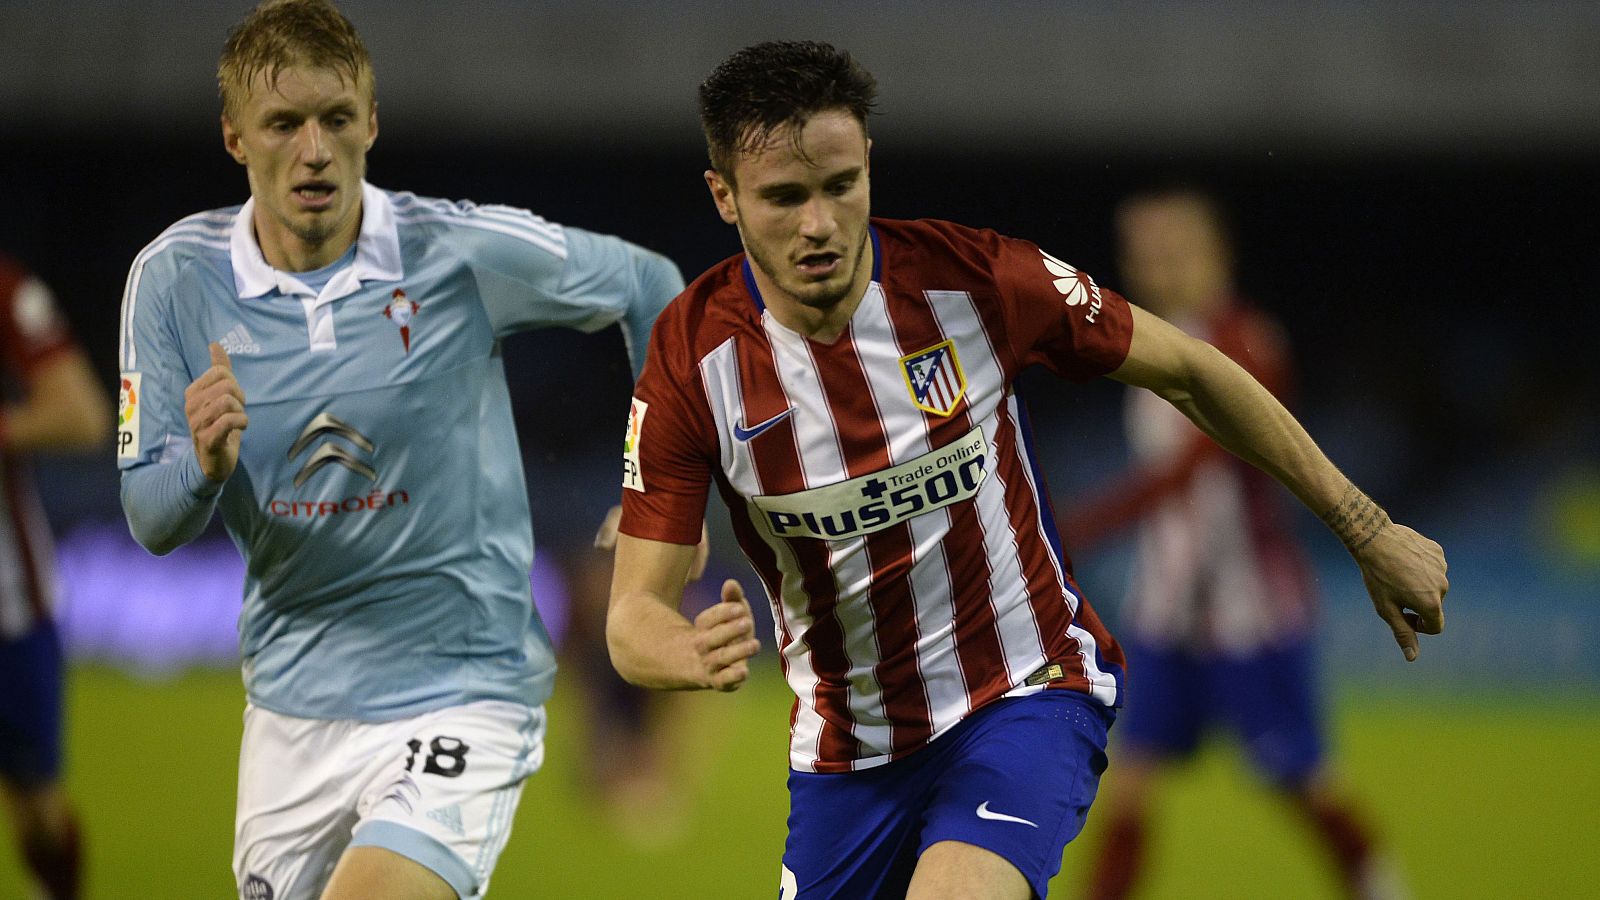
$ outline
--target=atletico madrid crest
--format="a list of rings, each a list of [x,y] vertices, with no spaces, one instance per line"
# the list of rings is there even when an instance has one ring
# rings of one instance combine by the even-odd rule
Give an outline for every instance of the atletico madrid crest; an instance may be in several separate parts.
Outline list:
[[[402,289],[397,288],[393,291],[391,301],[383,310],[384,315],[398,325],[400,334],[406,353],[409,354],[410,338],[410,325],[414,317],[420,308],[419,304],[410,300]]]
[[[936,415],[948,417],[953,413],[964,395],[967,385],[953,341],[947,340],[937,345],[900,358],[902,371],[913,401],[918,408]]]

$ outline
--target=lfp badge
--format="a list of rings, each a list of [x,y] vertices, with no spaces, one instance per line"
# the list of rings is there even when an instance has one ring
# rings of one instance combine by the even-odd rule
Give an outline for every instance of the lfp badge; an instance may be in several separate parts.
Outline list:
[[[936,415],[948,417],[953,413],[964,395],[967,386],[953,342],[947,340],[937,345],[900,358],[902,371],[912,398],[918,408]]]
[[[117,458],[122,459],[132,459],[137,457],[140,443],[140,408],[141,372],[123,372],[120,379],[118,407]]]
[[[635,397],[631,402],[624,446],[623,487],[641,492],[645,491],[640,465],[640,445],[642,437],[642,424],[648,409],[647,403]]]

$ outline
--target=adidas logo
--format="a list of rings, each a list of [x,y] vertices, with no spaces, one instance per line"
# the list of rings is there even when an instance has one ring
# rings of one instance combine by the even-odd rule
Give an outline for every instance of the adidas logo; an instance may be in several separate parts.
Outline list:
[[[426,813],[427,817],[447,828],[457,835],[464,835],[464,830],[459,803],[448,806],[431,810]]]
[[[241,355],[256,355],[262,352],[260,345],[256,343],[244,325],[238,324],[220,339],[218,343],[230,356]]]

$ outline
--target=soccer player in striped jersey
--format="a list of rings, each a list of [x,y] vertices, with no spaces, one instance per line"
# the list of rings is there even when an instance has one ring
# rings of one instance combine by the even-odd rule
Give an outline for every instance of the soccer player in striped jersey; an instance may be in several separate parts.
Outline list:
[[[500,350],[502,337],[521,329],[556,326],[593,330],[620,322],[638,364],[651,321],[683,284],[673,263],[620,239],[551,223],[520,209],[436,200],[378,189],[364,180],[366,155],[377,135],[374,77],[367,52],[347,19],[326,0],[277,0],[260,5],[228,38],[219,65],[224,146],[249,176],[247,203],[183,218],[136,256],[124,295],[121,346],[124,392],[119,449],[124,510],[136,539],[162,554],[196,537],[217,510],[247,563],[239,637],[248,699],[240,767],[233,871],[243,898],[440,898],[481,896],[507,838],[524,780],[543,760],[544,704],[556,669],[551,644],[530,602],[533,546],[526,489]]]
[[[1143,865],[1149,805],[1166,765],[1190,757],[1211,727],[1231,731],[1240,739],[1254,765],[1312,827],[1336,863],[1350,897],[1395,896],[1394,874],[1376,851],[1370,830],[1328,769],[1313,661],[1312,634],[1316,617],[1316,591],[1279,490],[1264,473],[1229,455],[1172,407],[1145,390],[1127,391],[1125,426],[1138,465],[1069,509],[1062,530],[1076,552],[1121,528],[1138,524],[1136,562],[1120,629],[1139,693],[1119,727],[1100,816],[1105,830],[1088,896],[1105,900],[1131,895]],[[1287,343],[1276,320],[1238,296],[1233,281],[1234,250],[1222,210],[1211,195],[1180,183],[1151,187],[1124,200],[1117,212],[1118,257],[1127,286],[1148,310],[1219,348],[1279,398],[1288,396],[1293,378]]]
[[[1011,387],[1021,369],[1037,363],[1070,380],[1107,375],[1161,393],[1228,448],[1267,469],[1326,517],[1356,554],[1377,605],[1409,658],[1419,631],[1439,632],[1445,579],[1440,547],[1388,518],[1334,467],[1269,393],[1216,350],[1135,307],[1035,244],[945,222],[870,219],[868,116],[875,82],[849,55],[823,44],[787,42],[754,45],[726,59],[699,89],[712,168],[704,175],[721,218],[737,227],[745,251],[704,273],[659,318],[633,403],[624,451],[624,503],[607,634],[615,666],[631,681],[664,689],[737,688],[758,645],[748,604],[737,582],[724,583],[722,601],[689,621],[677,611],[709,488],[715,483],[773,608],[782,667],[797,699],[791,718],[789,833],[780,880],[781,897],[1019,898],[1044,895],[1066,845],[1080,830],[1103,768],[1106,732],[1122,696],[1122,653],[1083,598],[1059,543],[1023,408]]]
[[[55,587],[52,539],[24,460],[33,453],[82,450],[102,446],[110,431],[110,406],[85,354],[73,339],[48,287],[15,262],[0,255],[0,470],[0,686],[0,784],[24,860],[45,898],[65,900],[79,896],[81,851],[77,818],[60,781],[63,653],[52,614]]]

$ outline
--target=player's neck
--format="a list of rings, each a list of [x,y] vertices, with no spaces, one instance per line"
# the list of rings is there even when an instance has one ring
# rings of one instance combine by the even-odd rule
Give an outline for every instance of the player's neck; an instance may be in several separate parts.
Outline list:
[[[257,242],[268,265],[279,271],[297,273],[314,271],[330,265],[346,253],[359,237],[363,211],[358,205],[350,221],[326,239],[319,242],[308,241],[282,227],[272,227],[258,217],[254,229]]]

